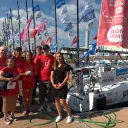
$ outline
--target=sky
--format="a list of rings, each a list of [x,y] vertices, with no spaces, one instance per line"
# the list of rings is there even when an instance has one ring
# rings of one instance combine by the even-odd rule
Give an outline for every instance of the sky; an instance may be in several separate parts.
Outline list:
[[[34,5],[35,7],[38,3],[40,6],[40,10],[42,14],[42,18],[37,19],[36,21],[36,25],[38,25],[41,21],[42,20],[46,20],[47,32],[48,30],[49,35],[52,39],[52,44],[56,43],[55,42],[55,27],[54,8],[54,0],[34,0]],[[69,32],[64,32],[65,28],[66,28],[66,24],[62,24],[61,21],[63,17],[59,15],[64,7],[63,5],[61,8],[57,9],[57,23],[58,29],[57,27],[58,36],[57,34],[58,47],[62,47],[63,45],[66,47],[71,47],[71,43],[73,39],[68,36]],[[3,23],[6,17],[7,17],[7,12],[8,14],[11,7],[12,11],[12,15],[13,14],[17,15],[17,6],[16,1],[18,0],[1,0],[0,7],[0,31],[3,27]],[[93,39],[97,33],[98,29],[99,20],[99,16],[101,4],[101,0],[91,0],[93,7],[95,11],[96,18],[93,23],[93,24],[90,25],[89,30],[89,43],[92,44],[95,42]],[[73,22],[71,23],[76,23],[77,16],[76,1],[77,0],[65,0],[66,4],[64,5],[67,7],[70,18],[70,20]],[[25,28],[26,26],[26,11],[25,0],[19,0],[20,13],[21,19],[21,28]],[[82,20],[79,24],[79,42],[80,46],[84,46],[85,44],[85,38],[86,25],[89,23],[86,23]],[[81,17],[82,16],[85,5],[85,1],[87,0],[79,0],[79,17]],[[29,18],[32,13],[32,1],[30,0],[28,0],[28,4]],[[47,37],[42,36],[42,39],[38,39],[38,36],[37,39],[37,45],[39,45],[41,41],[42,40],[46,41],[47,39]],[[14,18],[13,20],[13,24],[15,29],[18,28],[18,20],[17,22]],[[75,35],[77,35],[77,29],[76,24],[73,24],[73,30]],[[33,22],[31,25],[30,31],[34,30],[33,29]],[[75,47],[78,45],[76,44],[72,46]],[[31,44],[33,42],[32,38],[31,40]],[[38,13],[37,11],[35,14],[35,16],[37,12]]]

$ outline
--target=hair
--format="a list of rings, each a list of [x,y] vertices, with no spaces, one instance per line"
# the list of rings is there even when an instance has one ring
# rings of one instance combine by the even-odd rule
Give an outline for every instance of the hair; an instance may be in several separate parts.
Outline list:
[[[26,51],[25,54],[24,59],[26,62],[26,54],[29,53],[31,57],[30,60],[30,62],[33,62],[33,56],[31,51]]]
[[[20,47],[18,47],[14,50],[22,52],[22,48]]]
[[[15,60],[13,58],[9,58],[6,60],[6,64],[7,64],[9,60],[13,60],[15,64]]]
[[[42,50],[42,47],[41,46],[37,46],[36,49],[38,49]]]

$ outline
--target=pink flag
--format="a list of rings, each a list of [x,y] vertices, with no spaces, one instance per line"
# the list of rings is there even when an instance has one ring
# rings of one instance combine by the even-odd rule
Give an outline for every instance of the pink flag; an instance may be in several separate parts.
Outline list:
[[[23,32],[22,32],[20,36],[21,36],[21,39],[25,42],[29,41],[27,39],[27,34],[29,30],[32,19],[31,17],[27,22],[27,25]]]
[[[47,21],[44,21],[36,27],[31,33],[30,37],[33,38],[35,37],[38,31],[44,32],[43,31],[45,30],[45,22]]]
[[[40,45],[42,46],[46,45],[45,44],[44,40],[43,40]]]
[[[46,44],[48,44],[52,42],[52,41],[51,37],[47,37],[49,38],[47,39]]]
[[[128,0],[112,0],[114,1],[108,0],[102,0],[102,5],[100,15],[100,20],[99,29],[98,33],[97,40],[99,46],[120,46],[124,48],[128,48],[128,33],[127,35],[128,27],[128,9],[127,4],[128,6]]]
[[[78,42],[77,37],[75,36],[72,42],[71,46]]]

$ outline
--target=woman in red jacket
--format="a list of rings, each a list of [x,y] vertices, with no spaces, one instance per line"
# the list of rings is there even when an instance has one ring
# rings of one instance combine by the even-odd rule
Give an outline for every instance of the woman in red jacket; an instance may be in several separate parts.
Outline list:
[[[33,64],[32,53],[29,51],[27,51],[25,55],[25,61],[22,73],[20,75],[24,77],[22,77],[23,91],[23,101],[25,109],[26,110],[22,113],[25,115],[29,114],[30,110],[30,108],[32,100],[32,93],[35,86],[35,75],[37,75],[36,71],[36,67],[34,63]]]
[[[5,90],[7,91],[0,91],[2,92],[3,104],[3,111],[5,118],[5,123],[7,124],[11,124],[11,121],[10,121],[8,116],[8,112],[11,112],[11,117],[10,115],[11,120],[16,120],[17,120],[14,115],[16,107],[16,102],[17,96],[19,92],[18,86],[18,82],[20,69],[15,68],[15,61],[12,59],[7,59],[7,67],[3,67],[5,68],[1,69],[0,76],[0,80],[9,81],[9,82],[11,86],[14,82],[15,83],[14,88],[10,89]],[[4,77],[5,72],[6,73],[11,73],[13,77],[12,78],[8,78]]]

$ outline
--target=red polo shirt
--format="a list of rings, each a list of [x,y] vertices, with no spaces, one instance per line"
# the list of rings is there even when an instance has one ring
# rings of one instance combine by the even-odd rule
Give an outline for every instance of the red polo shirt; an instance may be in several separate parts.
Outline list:
[[[54,57],[52,55],[44,56],[46,55],[42,55],[37,59],[37,63],[36,63],[39,67],[39,74],[40,80],[45,81],[49,81],[50,80],[50,76],[53,64],[54,64]]]

